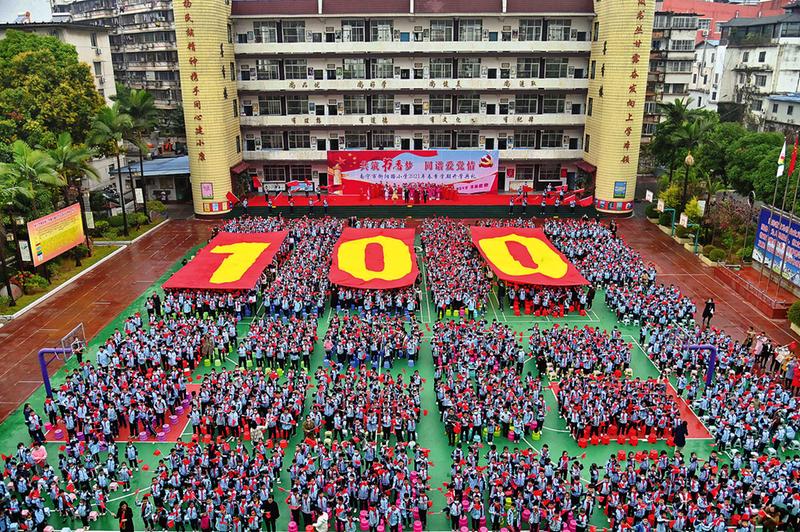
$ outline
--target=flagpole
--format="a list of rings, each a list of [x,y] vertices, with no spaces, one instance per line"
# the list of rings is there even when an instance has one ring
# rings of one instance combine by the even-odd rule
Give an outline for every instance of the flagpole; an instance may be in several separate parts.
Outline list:
[[[776,297],[782,287],[782,285],[784,278],[783,274],[787,255],[791,225],[795,218],[795,211],[798,194],[798,187],[800,187],[800,172],[798,172],[793,197],[791,211],[789,217],[786,242],[784,246],[783,256],[782,256],[780,273],[778,281],[778,288],[776,292]],[[790,173],[787,180],[791,177],[791,173]]]
[[[791,175],[794,170],[794,168],[797,156],[798,138],[796,138],[790,162],[789,171],[786,178],[780,213],[779,216],[779,223],[781,223],[783,219],[783,215],[785,211],[786,199]],[[773,246],[773,252],[770,258],[770,266],[767,284],[765,291],[768,294],[775,266],[774,262],[777,251],[777,240]],[[788,242],[789,235],[787,230],[786,234],[786,238],[784,241],[784,253]],[[780,231],[778,231],[778,236],[780,235]]]
[[[777,198],[777,194],[779,179],[784,174],[784,168],[786,149],[786,141],[784,141],[781,153],[779,157],[775,185],[772,202],[770,205],[770,215],[767,230],[767,235],[765,247],[765,256],[762,257],[762,264],[759,270],[759,276],[757,286],[760,287],[760,283],[762,278],[764,269],[766,265],[766,255],[769,251],[769,245],[772,219],[774,215],[775,205]]]

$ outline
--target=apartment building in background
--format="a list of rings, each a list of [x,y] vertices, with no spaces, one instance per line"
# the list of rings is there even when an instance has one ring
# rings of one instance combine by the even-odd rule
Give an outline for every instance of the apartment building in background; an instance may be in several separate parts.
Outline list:
[[[747,19],[739,18],[723,24],[722,42],[726,47],[723,70],[719,90],[719,102],[721,111],[725,104],[737,104],[729,107],[743,112],[744,120],[753,126],[766,130],[778,130],[795,129],[795,114],[800,111],[800,107],[796,107],[797,94],[800,90],[800,4],[794,3],[787,7],[782,15]]]
[[[74,22],[93,25],[100,25],[111,28],[110,39],[112,61],[116,80],[129,87],[148,90],[154,96],[156,105],[159,109],[176,109],[181,101],[180,80],[178,65],[174,19],[171,0],[50,0],[54,15],[69,14]]]
[[[664,0],[659,9],[666,12],[683,13],[698,13],[698,26],[695,39],[699,43],[705,39],[717,40],[721,38],[722,23],[735,18],[754,18],[768,16],[779,15],[784,12],[783,7],[794,0],[747,0],[737,1],[689,0]]]
[[[689,107],[693,109],[702,109],[717,111],[719,99],[721,95],[719,91],[721,80],[723,75],[724,59],[726,47],[716,40],[706,39],[696,45],[694,61],[692,68],[692,77],[689,87]]]
[[[108,104],[112,103],[111,98],[116,95],[116,90],[109,37],[110,27],[65,21],[60,21],[57,15],[51,22],[34,22],[26,15],[20,15],[15,23],[0,24],[0,40],[4,37],[7,30],[16,30],[54,37],[63,42],[74,46],[79,60],[89,67],[97,90],[105,99]],[[84,189],[99,189],[116,183],[116,159],[112,157],[101,157],[93,160],[92,165],[100,176],[99,180],[84,179]],[[126,164],[124,155],[121,164]]]

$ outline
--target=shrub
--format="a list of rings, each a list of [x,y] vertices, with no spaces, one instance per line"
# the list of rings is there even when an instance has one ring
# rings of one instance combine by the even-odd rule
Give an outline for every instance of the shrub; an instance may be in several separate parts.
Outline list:
[[[676,224],[675,229],[675,233],[678,238],[687,238],[689,231],[687,228]]]
[[[704,246],[702,251],[704,255],[708,256],[710,255],[712,251],[716,249],[714,245],[709,244],[709,245]]]
[[[651,204],[646,207],[645,211],[647,218],[653,219],[658,218],[659,218],[660,214],[657,210],[657,205],[651,203]]]
[[[153,212],[161,214],[165,212],[166,208],[165,204],[158,200],[151,200],[147,202],[147,211],[153,213]]]
[[[724,250],[718,248],[714,248],[708,256],[709,259],[714,262],[719,262],[725,258],[726,254]]]
[[[661,213],[659,217],[659,225],[663,226],[668,227],[670,226],[672,221],[672,217],[670,213]]]
[[[86,257],[89,255],[89,250],[87,246],[83,244],[82,245],[76,246],[74,250],[75,255],[78,259]]]
[[[788,318],[790,322],[796,325],[800,325],[800,300],[793,303],[788,310]]]
[[[109,225],[114,228],[118,228],[123,227],[124,223],[124,222],[122,214],[118,214],[113,216],[111,216],[108,220]]]
[[[23,271],[18,273],[11,278],[11,282],[21,287],[24,294],[31,294],[46,289],[49,283],[44,277],[27,271]]]
[[[148,222],[146,215],[142,213],[137,212],[132,214],[129,218],[129,222],[131,226],[138,229],[141,225],[146,225]]]
[[[109,221],[105,220],[99,220],[95,222],[95,226],[94,230],[96,235],[104,235],[108,231],[110,226]]]
[[[737,254],[742,260],[748,262],[752,261],[753,247],[749,245],[748,247],[744,247],[739,250]]]

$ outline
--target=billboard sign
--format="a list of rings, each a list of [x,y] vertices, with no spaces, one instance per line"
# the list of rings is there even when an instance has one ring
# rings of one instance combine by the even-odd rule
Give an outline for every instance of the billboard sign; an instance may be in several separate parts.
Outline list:
[[[760,263],[766,268],[770,268],[777,273],[783,271],[783,277],[796,285],[800,285],[800,220],[796,217],[791,217],[788,213],[775,209],[774,213],[769,207],[764,206],[760,212],[753,251],[753,260]]]
[[[33,252],[32,256],[34,266],[38,266],[85,242],[85,237],[83,229],[80,205],[77,203],[27,223],[29,238]]]

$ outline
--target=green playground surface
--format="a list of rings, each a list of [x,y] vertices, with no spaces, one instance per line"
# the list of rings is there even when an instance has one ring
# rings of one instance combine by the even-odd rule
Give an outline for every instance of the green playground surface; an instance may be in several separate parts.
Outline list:
[[[443,484],[449,481],[451,448],[448,444],[444,426],[439,417],[434,392],[434,368],[430,346],[431,332],[429,328],[437,319],[425,281],[425,264],[419,259],[423,294],[421,307],[416,313],[424,335],[418,361],[412,369],[405,361],[398,361],[390,372],[397,374],[418,370],[425,381],[422,393],[422,409],[428,410],[428,415],[422,417],[418,425],[418,445],[430,449],[430,497],[433,503],[428,520],[428,530],[450,530],[449,520],[441,512],[445,505]],[[497,299],[493,296],[485,313],[485,319],[501,321],[526,336],[523,345],[527,350],[527,329],[537,322],[540,327],[588,325],[611,331],[616,325],[633,345],[631,365],[634,377],[648,378],[659,376],[658,370],[638,345],[639,328],[618,323],[614,314],[605,306],[603,291],[598,291],[593,307],[585,316],[570,315],[560,318],[525,316],[515,316],[511,309],[500,310]],[[555,396],[545,380],[545,393],[548,409],[540,439],[525,438],[521,441],[512,442],[502,437],[495,438],[494,443],[498,448],[529,448],[538,453],[544,444],[548,446],[553,457],[561,456],[562,450],[585,464],[585,480],[591,463],[604,464],[610,454],[616,454],[618,450],[630,451],[671,450],[662,439],[653,445],[641,440],[638,446],[611,444],[580,448],[567,429],[565,421],[558,415]],[[150,466],[150,472],[141,470],[133,475],[131,492],[116,491],[109,495],[109,513],[91,524],[91,530],[117,530],[117,523],[113,516],[122,500],[133,503],[136,489],[149,490],[153,470],[159,459],[154,453],[157,449],[165,456],[174,444],[169,442],[136,442],[142,462]],[[146,297],[161,286],[168,277],[182,265],[180,259],[123,312],[117,316],[95,337],[88,342],[87,359],[93,362],[98,346],[118,328],[122,329],[125,318],[137,312],[143,312]],[[11,455],[19,442],[30,444],[30,438],[23,421],[21,404],[0,426],[0,441],[4,442],[2,453]],[[299,430],[287,446],[282,475],[275,496],[281,509],[278,530],[288,530],[289,512],[284,501],[290,482],[286,468],[290,465],[295,446],[303,440]],[[323,363],[324,353],[321,340],[327,329],[331,309],[327,308],[319,320],[318,341],[312,356],[311,375]],[[695,451],[702,460],[710,455],[713,439],[689,439],[684,449],[685,455]],[[64,527],[79,528],[80,520],[63,519],[53,511],[48,523],[58,530]],[[76,367],[77,362],[72,358],[50,378],[54,388],[63,382],[65,374]],[[43,385],[26,400],[41,414],[45,393]],[[47,442],[48,460],[56,469],[60,442]],[[607,527],[607,520],[598,507],[590,523]],[[522,372],[537,375],[534,361],[529,358]],[[144,529],[138,510],[134,508],[135,526],[138,531]],[[250,320],[246,319],[239,323],[239,335],[246,334]],[[216,369],[201,364],[193,374],[204,374]],[[229,356],[222,366],[233,369],[236,361]],[[127,442],[121,441],[116,444],[122,457]],[[190,440],[190,432],[184,429],[184,441]],[[311,403],[307,392],[306,411]],[[195,248],[186,253],[187,257],[195,253]]]

